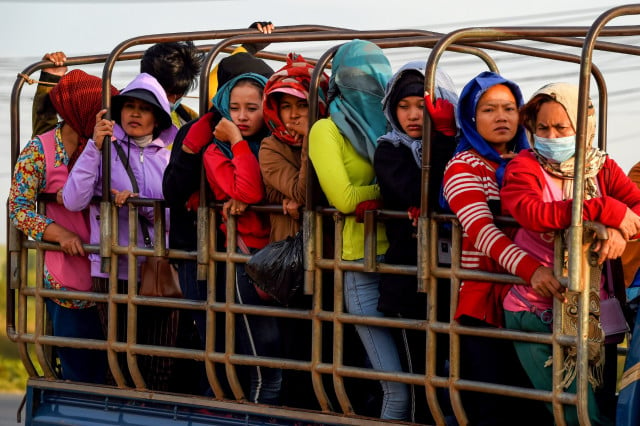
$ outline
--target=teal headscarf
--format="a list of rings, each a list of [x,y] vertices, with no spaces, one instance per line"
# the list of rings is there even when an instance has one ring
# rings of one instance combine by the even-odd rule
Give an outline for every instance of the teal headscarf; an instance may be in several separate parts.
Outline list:
[[[373,158],[378,138],[386,132],[386,121],[382,107],[382,101],[387,83],[391,76],[391,66],[388,60],[379,47],[371,42],[356,39],[339,47],[332,62],[332,73],[329,84],[329,113],[332,120],[337,126],[342,134],[348,139],[359,155],[373,163]]]
[[[248,79],[256,81],[263,89],[266,84],[268,78],[256,73],[245,73],[237,76],[228,81],[218,89],[217,93],[212,99],[213,106],[217,109],[224,118],[231,120],[230,109],[230,99],[231,91],[239,81]],[[250,139],[252,140],[247,140],[252,151],[257,157],[260,144],[262,140],[267,134],[266,126],[262,126],[265,132],[259,132]],[[215,144],[230,158],[234,158],[229,144],[218,140],[214,139]]]

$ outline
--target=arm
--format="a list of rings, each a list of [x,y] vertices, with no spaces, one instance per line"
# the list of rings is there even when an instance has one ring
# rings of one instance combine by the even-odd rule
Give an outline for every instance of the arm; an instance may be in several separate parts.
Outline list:
[[[374,155],[374,166],[379,184],[384,206],[386,208],[397,210],[406,210],[410,207],[419,207],[421,198],[420,185],[420,172],[410,152],[402,147],[395,148],[391,143],[383,142],[378,145]],[[402,155],[403,152],[412,157],[410,158]],[[409,166],[413,169],[408,170]]]
[[[45,216],[37,213],[36,206],[37,195],[45,189],[45,161],[43,148],[40,139],[36,138],[28,143],[22,151],[16,163],[8,200],[8,210],[9,218],[17,229],[23,232],[29,237],[39,241],[43,239],[46,227],[54,221]]]
[[[246,141],[242,140],[232,146],[233,159],[229,159],[214,143],[208,147],[203,155],[203,163],[205,168],[207,179],[212,189],[218,188],[225,194],[226,198],[231,198],[249,204],[255,204],[261,202],[264,198],[264,190],[258,161],[251,151]],[[217,190],[215,195],[219,197]]]
[[[67,67],[62,64],[66,61],[66,55],[62,52],[54,52],[45,54],[42,59],[51,61],[58,66],[50,68],[42,69],[40,76],[39,81],[46,84],[38,83],[32,106],[32,135],[34,137],[54,128],[58,120],[56,111],[49,98],[49,93],[55,84],[57,84],[61,78],[67,71]]]
[[[268,197],[269,202],[275,202],[280,203],[285,198],[291,199],[304,206],[306,199],[306,159],[307,157],[306,148],[303,147],[301,153],[301,163],[300,168],[281,153],[281,149],[288,149],[288,147],[278,141],[273,137],[268,137],[262,143],[259,152],[259,162],[264,182],[267,187],[273,187],[280,194],[274,194]]]
[[[546,185],[545,173],[534,158],[529,156],[520,154],[509,163],[506,169],[501,196],[503,210],[512,216],[523,226],[534,231],[543,232],[564,229],[570,226],[572,201],[544,201],[543,192]],[[583,219],[597,221],[611,227],[619,227],[626,210],[626,205],[614,197],[605,195],[606,196],[584,200]]]
[[[191,122],[180,128],[180,129],[174,141],[168,166],[165,170],[163,177],[163,195],[169,207],[184,206],[191,195],[199,189],[200,183],[200,174],[202,167],[202,153],[188,153],[182,149],[182,143],[186,134],[191,126],[195,122]]]
[[[63,188],[62,196],[65,207],[72,211],[79,211],[87,207],[94,195],[101,195],[101,163],[101,151],[97,147],[94,140],[90,139],[82,153],[79,157],[70,174]]]
[[[373,168],[369,162],[358,155],[355,151],[339,132],[338,128],[327,118],[314,123],[309,136],[309,155],[319,180],[320,185],[330,204],[344,214],[353,213],[360,202],[380,198],[380,190],[378,184],[367,184],[373,180],[374,174]],[[358,185],[355,180],[363,181],[368,183]],[[347,169],[346,162],[350,165],[351,176]]]

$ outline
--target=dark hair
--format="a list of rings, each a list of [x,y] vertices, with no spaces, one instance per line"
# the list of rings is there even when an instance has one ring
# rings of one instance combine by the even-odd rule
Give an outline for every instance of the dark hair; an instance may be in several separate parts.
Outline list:
[[[537,116],[543,104],[550,102],[557,102],[552,96],[542,93],[535,96],[526,103],[520,110],[520,122],[531,134],[535,133],[535,129]]]
[[[233,87],[232,90],[240,86],[245,86],[247,85],[252,86],[258,90],[260,94],[260,97],[262,97],[264,92],[264,86],[259,83],[259,82],[252,78],[243,78],[236,81],[236,82]]]
[[[168,95],[175,95],[182,96],[190,90],[196,87],[197,83],[196,79],[199,75],[204,55],[196,47],[191,41],[175,42],[159,43],[152,46],[146,50],[141,60],[140,72],[145,72],[155,77]]]

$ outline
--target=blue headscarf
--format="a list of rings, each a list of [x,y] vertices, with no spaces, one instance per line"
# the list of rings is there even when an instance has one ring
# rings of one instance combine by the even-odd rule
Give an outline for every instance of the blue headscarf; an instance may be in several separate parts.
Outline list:
[[[490,88],[501,83],[508,87],[514,95],[518,108],[523,107],[524,101],[520,88],[513,82],[504,78],[498,74],[490,71],[484,71],[466,84],[461,93],[456,111],[456,119],[460,129],[459,141],[454,155],[465,150],[474,149],[483,157],[499,165],[496,171],[496,178],[498,185],[502,185],[507,159],[503,159],[497,151],[477,132],[475,120],[477,104],[481,96]],[[516,153],[523,149],[528,149],[530,146],[526,135],[525,128],[519,124],[516,134],[511,142],[511,149]],[[449,206],[444,196],[443,188],[441,188],[440,197],[440,205],[446,211],[451,211]]]
[[[231,91],[239,81],[248,79],[256,81],[263,89],[266,84],[267,78],[259,74],[250,72],[238,75],[227,82],[219,88],[212,100],[213,105],[225,119],[231,120],[230,108],[230,99]],[[247,140],[249,146],[256,157],[258,156],[258,152],[261,141],[267,135],[262,132],[258,132],[258,134],[253,136],[251,140]],[[217,146],[226,154],[228,158],[234,158],[229,144],[215,139],[214,140]]]
[[[482,157],[499,164],[496,174],[498,185],[501,186],[504,174],[504,169],[508,160],[501,158],[499,153],[477,132],[475,120],[477,104],[481,96],[490,88],[501,83],[508,87],[514,95],[518,108],[522,107],[524,100],[520,88],[513,82],[504,78],[495,72],[484,71],[469,82],[462,90],[457,109],[457,120],[461,129],[461,134],[455,154],[470,149],[475,149]],[[530,146],[523,126],[519,124],[516,134],[511,142],[511,149],[516,153],[523,149],[528,149]]]
[[[416,94],[422,97],[424,92],[425,66],[425,61],[412,61],[401,67],[394,75],[388,84],[385,97],[383,101],[383,110],[387,120],[391,127],[390,131],[378,139],[378,143],[385,141],[390,143],[394,146],[405,145],[410,149],[418,167],[422,167],[422,139],[414,139],[405,133],[400,125],[394,112],[398,104],[399,99],[396,93],[401,92],[407,81],[407,77],[415,76],[413,80],[420,82],[421,86]],[[435,97],[446,99],[454,105],[454,110],[457,106],[458,98],[454,84],[449,75],[437,68],[436,72]]]
[[[382,109],[382,101],[387,83],[391,75],[391,67],[389,61],[378,46],[371,42],[356,39],[339,47],[332,62],[332,72],[329,84],[329,113],[332,120],[343,134],[350,142],[358,154],[372,163],[378,137],[384,134],[386,130],[386,122]]]

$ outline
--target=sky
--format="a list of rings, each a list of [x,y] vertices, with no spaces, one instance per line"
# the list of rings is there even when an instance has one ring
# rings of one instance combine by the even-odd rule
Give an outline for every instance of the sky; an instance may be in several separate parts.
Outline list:
[[[7,139],[0,147],[0,198],[5,202],[10,184],[9,133],[9,95],[16,74],[47,52],[63,50],[69,57],[110,52],[117,44],[129,38],[146,34],[246,28],[253,21],[270,20],[277,26],[309,24],[344,27],[358,30],[421,29],[446,33],[459,28],[474,27],[543,25],[588,26],[603,12],[621,4],[611,0],[598,0],[597,5],[583,0],[539,0],[526,2],[497,0],[474,1],[468,0],[429,1],[423,0],[397,0],[393,2],[375,2],[371,0],[331,0],[313,1],[258,0],[146,1],[124,0],[98,1],[75,0],[61,1],[34,0],[0,1],[0,15],[4,19],[0,28],[0,88],[0,137]],[[640,115],[640,106],[636,100],[640,97],[640,58],[611,54],[594,57],[594,61],[604,72],[609,91],[608,151],[626,172],[640,159],[640,151],[637,147],[637,127],[633,125]],[[577,82],[578,66],[490,52],[496,59],[502,74],[520,84],[526,100],[539,87],[550,81]],[[447,52],[441,62],[460,90],[467,81],[485,68],[478,60]],[[394,70],[407,61],[427,58],[429,50],[404,48],[387,51]],[[23,146],[29,136],[31,86],[23,89],[21,136]],[[308,44],[292,46],[271,44],[269,50],[285,53],[293,49],[301,51],[307,49],[319,56],[329,44]],[[615,18],[611,25],[638,25],[638,17]],[[640,37],[624,38],[625,42],[640,46]],[[120,88],[127,82],[114,77],[114,84]],[[4,226],[0,226],[0,235],[4,241]],[[5,209],[1,209],[0,217],[4,219]],[[98,75],[101,68],[93,68]]]

